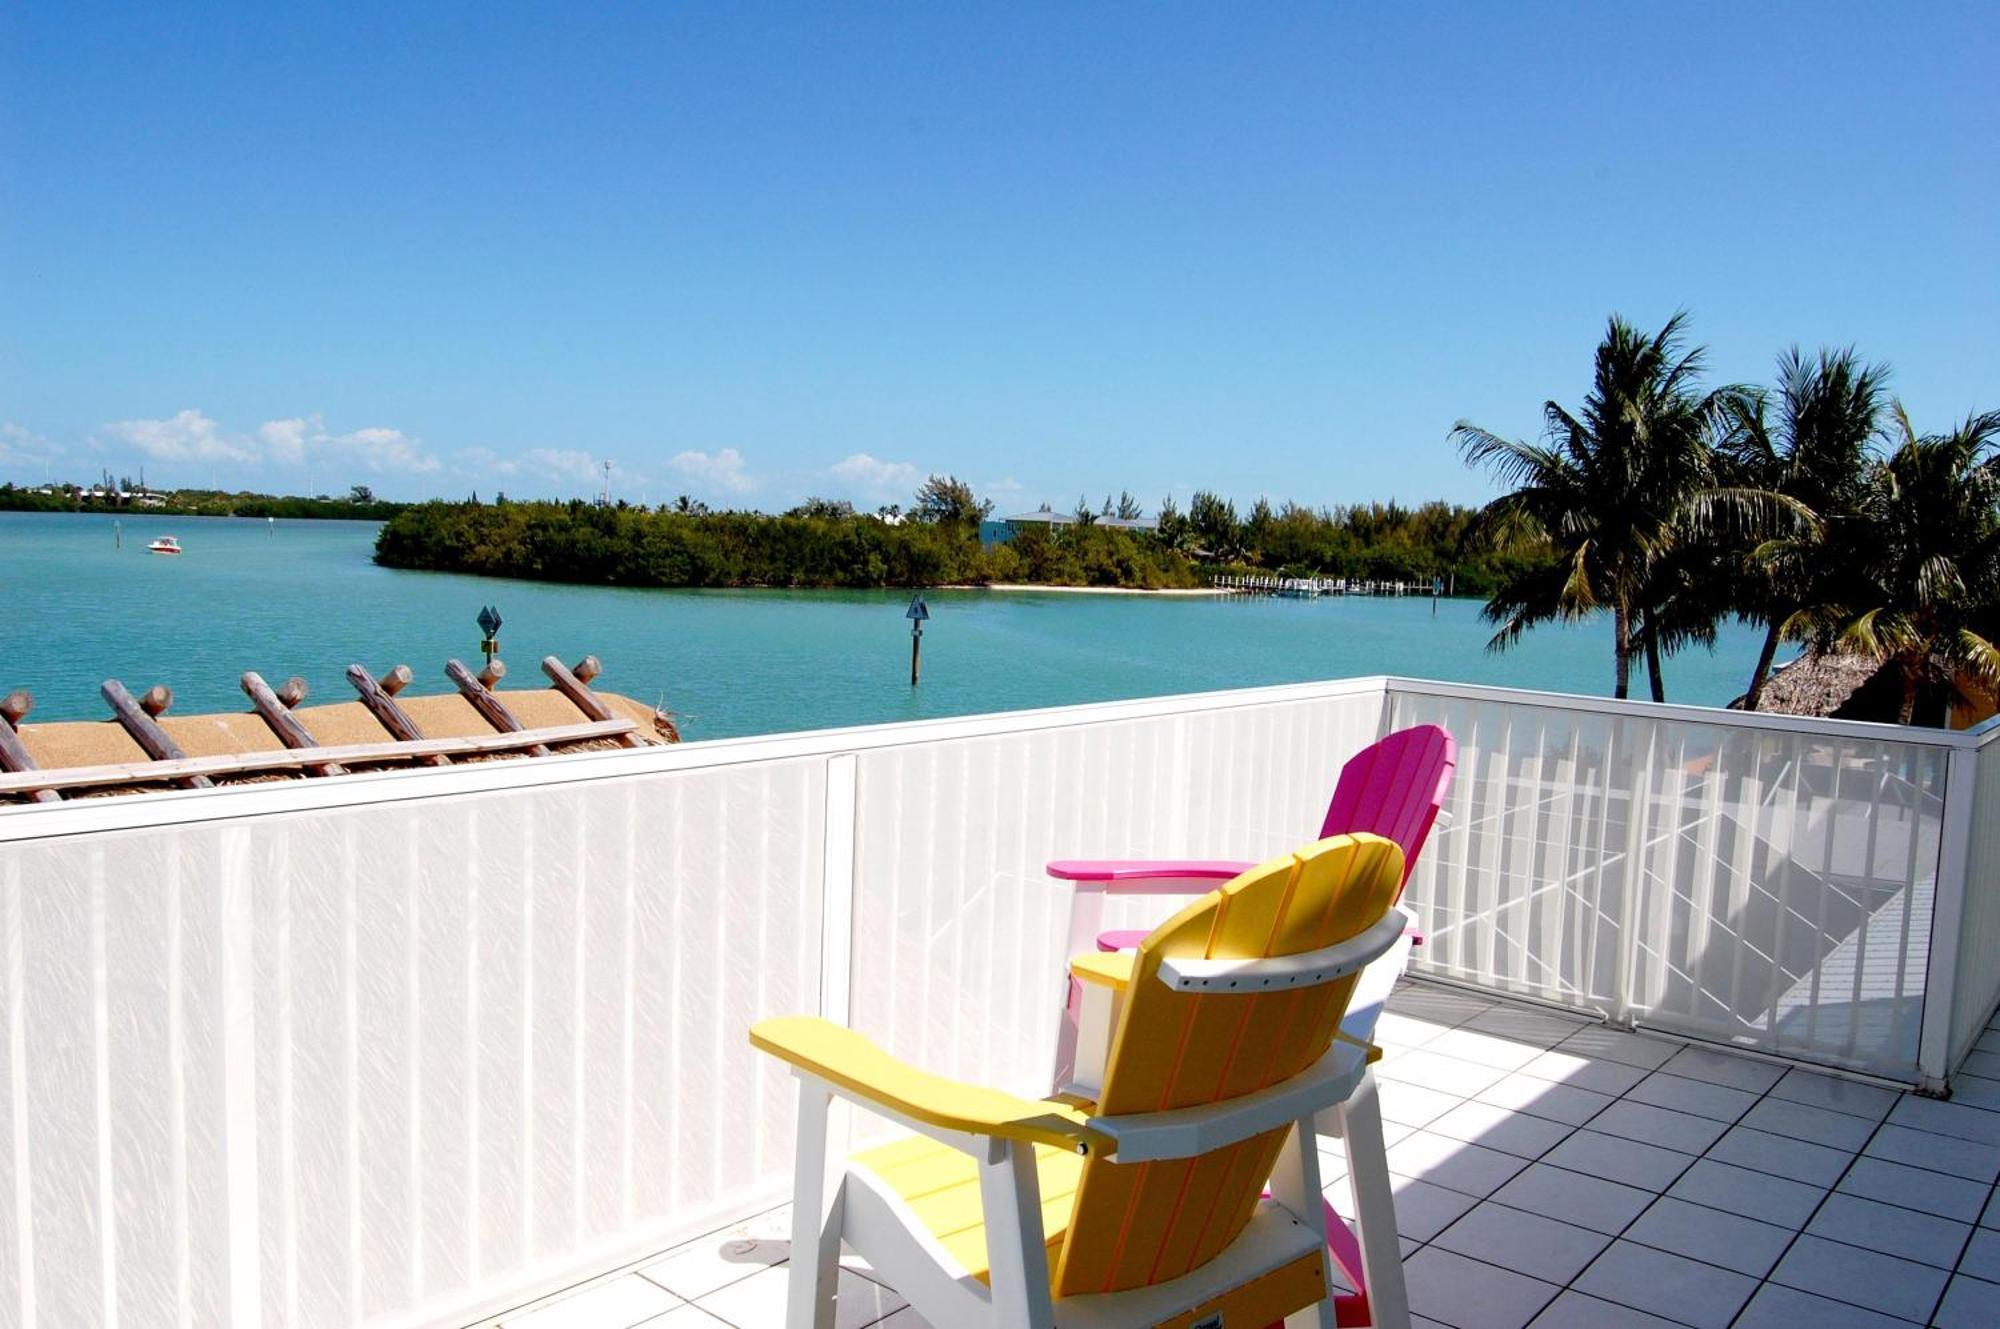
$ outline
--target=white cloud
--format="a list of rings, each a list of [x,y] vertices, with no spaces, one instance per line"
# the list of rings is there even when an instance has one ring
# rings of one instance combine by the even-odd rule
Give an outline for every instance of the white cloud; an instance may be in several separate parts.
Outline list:
[[[50,440],[14,422],[0,422],[0,464],[19,465],[41,465],[53,457],[57,451]]]
[[[600,463],[586,451],[534,448],[521,454],[519,460],[521,464],[553,481],[581,482],[595,487],[600,478]]]
[[[1023,483],[1009,476],[999,479],[985,482],[981,489],[984,494],[994,495],[1017,494],[1024,489]]]
[[[512,476],[518,473],[520,468],[517,462],[483,446],[461,448],[453,454],[454,469],[480,477],[493,476]]]
[[[197,410],[186,409],[167,419],[138,419],[115,422],[105,426],[104,432],[154,460],[180,462],[253,462],[260,459],[259,449],[248,439],[224,434],[214,420]]]
[[[441,463],[422,448],[420,442],[397,429],[382,427],[367,427],[345,434],[328,436],[314,441],[330,452],[343,454],[361,462],[372,472],[434,473],[442,469]]]
[[[865,453],[854,453],[834,464],[828,471],[831,476],[859,496],[870,501],[883,502],[894,500],[907,502],[923,479],[918,467],[906,462],[887,462]]]
[[[293,465],[303,464],[305,456],[305,447],[308,431],[324,432],[319,416],[269,421],[259,427],[257,437],[271,460],[280,464]]]
[[[669,465],[678,475],[695,484],[731,494],[743,494],[755,488],[757,481],[746,473],[744,459],[736,448],[723,448],[712,454],[704,451],[683,451],[672,458]]]
[[[267,421],[254,434],[265,460],[280,466],[296,466],[308,463],[360,465],[373,473],[429,474],[441,470],[441,463],[422,448],[420,442],[400,430],[379,426],[365,427],[344,433],[329,433],[320,414]]]
[[[395,428],[369,426],[342,433],[329,432],[320,414],[266,421],[249,435],[230,433],[199,410],[188,409],[166,419],[136,419],[110,423],[100,432],[110,440],[130,446],[153,461],[267,464],[288,468],[312,464],[341,464],[359,466],[375,474],[428,474],[442,468],[418,440]]]

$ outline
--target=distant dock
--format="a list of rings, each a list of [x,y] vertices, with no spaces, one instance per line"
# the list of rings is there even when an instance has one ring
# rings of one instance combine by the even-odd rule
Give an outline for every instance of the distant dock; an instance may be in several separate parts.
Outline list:
[[[1411,582],[1336,578],[1218,575],[1210,579],[1210,586],[1217,590],[1237,594],[1309,599],[1325,596],[1356,595],[1368,596],[1441,595],[1449,593],[1444,586],[1431,582]]]

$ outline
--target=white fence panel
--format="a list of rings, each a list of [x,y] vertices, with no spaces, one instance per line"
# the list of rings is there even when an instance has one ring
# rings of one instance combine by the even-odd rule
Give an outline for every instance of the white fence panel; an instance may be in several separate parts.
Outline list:
[[[744,1032],[755,1017],[817,1007],[824,760],[807,759],[573,782],[552,778],[514,789],[0,843],[0,1046],[4,1046],[0,1322],[29,1326],[457,1322],[589,1264],[654,1248],[783,1185],[791,1163],[792,1097],[783,1071],[749,1049]]]
[[[1957,941],[1957,960],[1950,1026],[1949,1066],[1955,1069],[1979,1038],[2000,999],[2000,725],[1982,731],[1974,763],[1975,777],[1965,876],[1965,899]]]
[[[1316,834],[1341,763],[1379,733],[1382,699],[1379,684],[1305,700],[1211,703],[1193,697],[1182,712],[876,748],[859,754],[855,882],[852,1023],[925,1069],[1029,1092],[1047,1092],[1067,958],[1063,953],[1070,889],[1044,875],[1051,858],[1264,857],[1294,848]],[[1168,899],[1126,903],[1112,922],[1143,925],[1163,918],[1186,900]]]
[[[1961,934],[1943,942],[1926,1047],[1970,1045],[2000,986],[2000,742],[1977,752],[1976,808],[1946,811],[1948,758],[1970,767],[1969,738],[1432,684],[1370,679],[582,757],[0,811],[0,1324],[446,1325],[470,1319],[744,1213],[778,1194],[790,1165],[792,1098],[783,1070],[747,1047],[746,1027],[765,1015],[825,1009],[926,1068],[1028,1092],[1046,1088],[1061,1000],[1068,893],[1042,872],[1050,857],[1269,857],[1315,833],[1342,761],[1392,725],[1443,722],[1461,743],[1451,810],[1410,887],[1430,934],[1417,964],[1432,974],[1803,1060],[1915,1080],[1934,912],[1960,917],[1959,881],[1938,901],[1940,847],[1970,863]],[[1117,924],[1157,921],[1177,900],[1127,903]]]
[[[1948,747],[1833,727],[1756,725],[1720,715],[1711,722],[1651,708],[1549,704],[1536,696],[1392,683],[1390,724],[1442,723],[1459,739],[1460,763],[1449,828],[1436,834],[1409,892],[1429,927],[1415,969],[1716,1041],[1906,1080],[1916,1075],[1948,756]]]

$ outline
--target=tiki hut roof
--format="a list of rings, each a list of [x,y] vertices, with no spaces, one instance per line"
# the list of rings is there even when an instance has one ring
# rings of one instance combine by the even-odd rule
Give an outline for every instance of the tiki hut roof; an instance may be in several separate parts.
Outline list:
[[[1882,670],[1881,662],[1854,655],[1809,652],[1773,671],[1760,695],[1756,709],[1760,712],[1815,717],[1840,716],[1856,699],[1856,695]]]
[[[115,679],[101,689],[113,713],[107,720],[28,723],[32,697],[17,691],[0,700],[0,805],[172,788],[332,776],[359,770],[495,760],[677,742],[679,736],[669,716],[637,700],[588,687],[600,666],[589,656],[573,670],[551,657],[542,664],[553,685],[545,689],[501,689],[498,662],[476,676],[454,660],[445,669],[457,691],[427,696],[400,695],[412,672],[400,665],[378,679],[356,664],[347,671],[359,700],[306,706],[306,684],[295,678],[274,690],[252,671],[241,679],[252,710],[170,717],[171,690],[157,686],[136,699]]]

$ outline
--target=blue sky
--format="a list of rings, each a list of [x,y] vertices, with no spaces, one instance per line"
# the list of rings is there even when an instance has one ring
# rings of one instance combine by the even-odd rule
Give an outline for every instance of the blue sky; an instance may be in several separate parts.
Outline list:
[[[890,502],[932,470],[964,475],[1008,510],[1130,487],[1148,503],[1198,487],[1317,503],[1488,495],[1445,441],[1456,418],[1529,435],[1544,397],[1577,398],[1606,315],[1655,324],[1685,306],[1721,380],[1758,379],[1788,344],[1847,343],[1886,361],[1920,429],[2000,405],[2000,98],[2000,13],[1990,5],[638,5],[577,12],[501,5],[81,6],[17,2],[0,8],[0,479],[145,470],[154,482],[338,491],[362,482],[387,495],[593,493],[604,458],[620,496],[780,508],[809,493]]]

